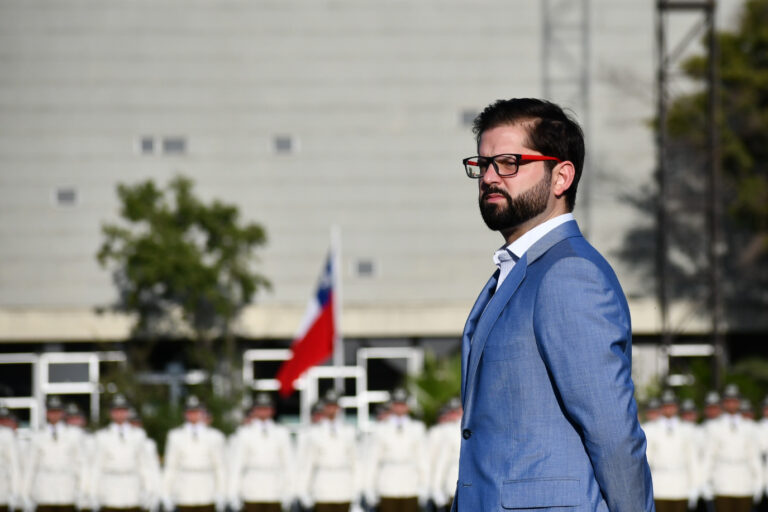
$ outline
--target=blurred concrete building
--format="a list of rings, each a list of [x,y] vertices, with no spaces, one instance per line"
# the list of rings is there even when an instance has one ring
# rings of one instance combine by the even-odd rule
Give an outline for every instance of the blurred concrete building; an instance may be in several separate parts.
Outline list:
[[[194,178],[201,196],[237,203],[245,218],[263,223],[270,237],[259,268],[275,285],[242,316],[240,334],[252,340],[291,340],[328,249],[331,224],[341,227],[343,252],[343,333],[348,339],[397,344],[429,343],[455,351],[467,312],[493,267],[491,256],[502,240],[484,227],[477,210],[475,184],[464,175],[460,159],[475,152],[470,123],[477,112],[496,98],[542,95],[543,12],[539,2],[500,0],[399,0],[385,3],[355,0],[0,0],[0,340],[17,348],[26,342],[32,351],[53,343],[64,351],[69,342],[123,341],[129,329],[128,319],[93,312],[116,299],[111,277],[95,260],[102,222],[117,220],[116,185],[152,178],[162,185],[178,173]],[[589,238],[615,266],[631,303],[636,335],[653,337],[659,330],[653,289],[615,255],[629,227],[654,223],[623,199],[652,184],[655,152],[649,124],[654,114],[654,4],[627,0],[591,0],[589,31],[589,112],[575,112],[577,119],[589,118],[589,163],[584,179],[590,198],[575,209]],[[706,329],[704,319],[695,318],[684,327],[694,333]]]

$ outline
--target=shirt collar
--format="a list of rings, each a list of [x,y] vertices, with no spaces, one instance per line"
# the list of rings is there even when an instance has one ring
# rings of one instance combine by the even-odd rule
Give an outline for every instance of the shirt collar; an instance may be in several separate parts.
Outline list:
[[[677,427],[679,424],[679,419],[677,416],[673,416],[673,417],[666,418],[668,417],[663,417],[661,418],[665,425],[669,427]]]
[[[496,266],[500,266],[505,263],[511,261],[516,262],[519,258],[511,251],[507,245],[500,247],[494,254],[493,257],[493,261]]]
[[[260,429],[266,429],[270,428],[274,426],[274,421],[271,419],[259,420],[261,419],[255,419],[250,423],[254,426]]]
[[[411,418],[407,415],[400,416],[393,414],[388,418],[388,419],[390,423],[396,426],[401,426],[409,422]]]
[[[188,431],[193,432],[198,432],[202,431],[203,427],[201,423],[195,423],[185,422],[185,427]]]
[[[506,261],[516,261],[524,255],[527,250],[548,233],[565,222],[576,220],[572,213],[566,213],[550,219],[543,223],[536,226],[522,235],[515,241],[500,248],[494,255],[494,262],[497,266]]]

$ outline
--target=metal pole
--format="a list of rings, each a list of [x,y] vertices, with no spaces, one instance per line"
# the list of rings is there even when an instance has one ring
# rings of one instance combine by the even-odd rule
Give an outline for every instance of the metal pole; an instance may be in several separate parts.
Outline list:
[[[333,225],[331,229],[331,247],[333,292],[332,296],[334,317],[334,345],[333,358],[334,366],[342,368],[345,364],[345,357],[344,340],[341,326],[343,303],[341,272],[341,228],[337,225]],[[344,391],[344,377],[336,377],[334,380],[334,389],[342,395]]]
[[[719,249],[721,244],[719,191],[721,187],[721,150],[719,136],[719,54],[715,20],[716,6],[715,0],[710,0],[707,10],[708,44],[708,99],[707,120],[709,155],[708,203],[708,224],[709,238],[708,243],[711,327],[712,342],[715,348],[714,369],[715,386],[720,389],[722,385],[725,362],[727,357],[725,342],[721,327],[722,322]]]
[[[590,99],[591,19],[590,0],[541,0],[542,30],[541,52],[542,82],[542,92],[544,99],[555,102],[572,109],[577,115],[585,136],[586,156],[584,164],[585,172],[582,176],[579,186],[579,223],[584,236],[589,236],[592,225],[592,192],[596,177],[592,165],[590,141],[592,141]]]
[[[589,175],[583,178],[583,188],[581,196],[583,207],[581,211],[584,235],[588,237],[591,233],[592,223],[592,197],[593,183],[596,179],[595,174],[595,169],[591,167],[592,158],[591,151],[592,144],[590,92],[590,62],[591,54],[590,39],[591,35],[590,18],[590,0],[582,0],[582,20],[583,24],[581,33],[582,39],[581,97],[582,109],[582,128],[586,138],[585,157],[584,168],[590,170]]]
[[[541,4],[542,8],[542,92],[545,99],[551,99],[552,93],[550,72],[549,71],[549,63],[551,59],[551,23],[549,13],[549,4],[550,0],[542,0]]]
[[[667,104],[667,66],[665,28],[665,7],[663,2],[658,2],[656,16],[657,55],[658,63],[657,88],[657,178],[658,192],[656,243],[657,295],[659,307],[661,339],[665,352],[669,349],[672,340],[669,324],[668,312],[667,261],[668,244],[667,237],[667,188],[666,184]]]
[[[657,254],[658,296],[660,312],[662,341],[667,352],[672,339],[669,324],[669,311],[668,222],[667,150],[668,134],[666,130],[669,74],[668,69],[672,64],[673,56],[667,55],[665,36],[665,13],[669,11],[701,11],[704,15],[704,25],[707,30],[707,45],[708,49],[706,127],[707,133],[707,171],[705,207],[707,254],[708,261],[707,278],[709,293],[707,308],[711,322],[711,338],[714,349],[713,372],[715,388],[721,388],[727,353],[722,326],[722,306],[720,265],[721,229],[719,222],[721,211],[719,197],[721,174],[721,150],[718,125],[720,117],[719,110],[719,80],[717,35],[715,31],[716,0],[688,1],[657,0],[658,90],[658,169],[659,201],[657,215]],[[676,58],[690,41],[687,37],[679,49],[673,53]]]

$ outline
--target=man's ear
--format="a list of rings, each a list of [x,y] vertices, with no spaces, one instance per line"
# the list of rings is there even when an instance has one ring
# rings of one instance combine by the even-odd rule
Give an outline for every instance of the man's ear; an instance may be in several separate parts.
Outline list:
[[[559,198],[563,196],[573,183],[575,176],[575,169],[571,161],[565,161],[564,162],[558,163],[553,170],[552,177],[553,193]]]

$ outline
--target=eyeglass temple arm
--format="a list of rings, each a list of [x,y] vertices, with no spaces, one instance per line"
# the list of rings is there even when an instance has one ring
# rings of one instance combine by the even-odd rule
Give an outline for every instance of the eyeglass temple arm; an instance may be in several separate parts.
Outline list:
[[[556,157],[547,156],[541,155],[519,155],[520,161],[553,161],[562,162],[562,160]]]

